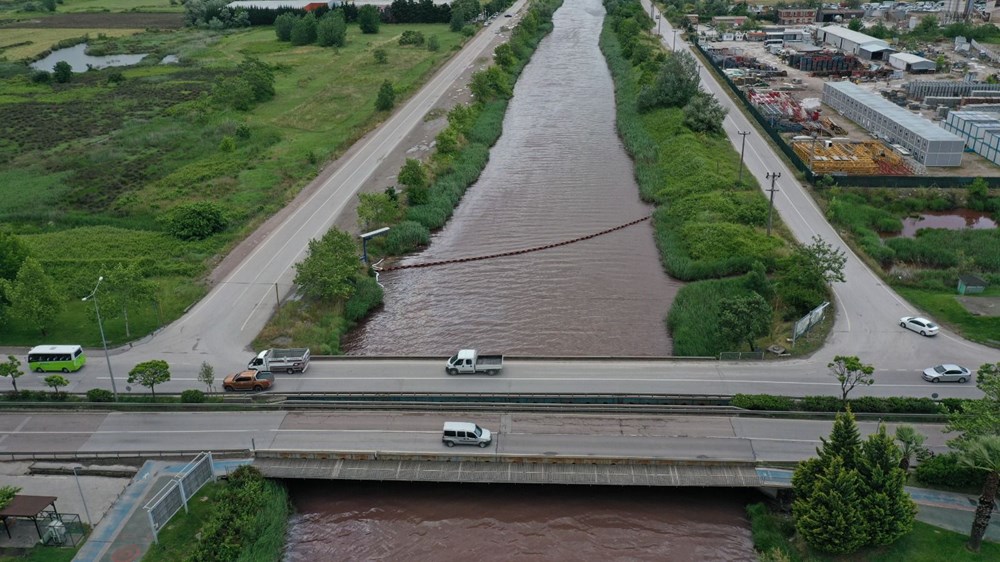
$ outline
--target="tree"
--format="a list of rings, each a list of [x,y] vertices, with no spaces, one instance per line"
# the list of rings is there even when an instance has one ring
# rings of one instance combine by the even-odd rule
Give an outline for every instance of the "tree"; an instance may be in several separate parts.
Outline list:
[[[812,236],[812,244],[798,246],[797,251],[802,253],[821,275],[827,283],[838,282],[845,282],[844,267],[846,260],[845,251],[835,248],[818,236]]]
[[[404,165],[401,169],[398,175],[398,181],[408,188],[422,188],[427,187],[428,177],[427,171],[421,161],[416,159],[407,158]]]
[[[896,427],[895,436],[895,440],[900,442],[900,448],[901,454],[899,466],[904,472],[909,470],[911,458],[915,456],[919,458],[924,449],[922,445],[926,438],[923,434],[918,433],[912,426],[906,425],[900,425]]]
[[[276,35],[279,41],[287,42],[291,40],[292,29],[299,18],[294,14],[290,12],[286,12],[277,16],[274,22]]]
[[[214,367],[206,362],[203,362],[197,376],[198,381],[205,384],[208,392],[212,392],[215,377]]]
[[[16,385],[16,379],[24,375],[24,372],[20,370],[21,363],[17,358],[12,355],[8,355],[7,362],[3,363],[0,363],[0,376],[6,377],[10,377],[13,387],[15,393],[19,392]]]
[[[401,212],[397,200],[392,199],[388,193],[358,193],[359,202],[357,210],[359,226],[364,229],[379,227],[396,222],[400,217]]]
[[[917,508],[905,489],[906,473],[899,465],[903,454],[887,434],[885,425],[880,423],[877,432],[869,436],[862,446],[862,454],[858,469],[862,493],[859,499],[862,512],[866,522],[865,529],[867,536],[866,544],[870,546],[883,546],[893,543],[912,529]]]
[[[637,99],[637,106],[640,112],[644,112],[660,107],[683,107],[688,104],[699,90],[699,72],[697,63],[691,55],[685,52],[672,51],[668,53],[661,67],[653,84],[642,88]]]
[[[334,10],[324,15],[319,21],[317,28],[317,41],[319,45],[330,47],[343,47],[346,43],[346,23],[342,10]]]
[[[694,132],[717,133],[722,133],[722,124],[728,110],[722,107],[713,95],[702,92],[696,92],[689,103],[684,106],[684,124]]]
[[[494,62],[506,71],[509,72],[513,69],[517,62],[517,59],[511,46],[507,43],[503,43],[494,50]]]
[[[856,471],[845,467],[842,459],[834,458],[819,476],[813,493],[807,498],[797,498],[793,504],[793,511],[796,529],[810,546],[825,551],[835,553],[852,553],[866,543],[865,527],[866,523],[859,505],[859,477]]]
[[[741,341],[747,342],[750,350],[754,350],[754,340],[769,333],[771,328],[772,312],[771,307],[763,297],[755,292],[748,295],[725,298],[720,301],[719,324],[723,339],[738,346]]]
[[[310,12],[302,17],[297,19],[292,28],[290,39],[291,44],[297,46],[308,45],[316,42],[317,32],[317,22],[314,13]]]
[[[15,234],[0,230],[0,278],[9,281],[13,281],[26,258],[30,255],[28,248],[20,238]]]
[[[976,510],[967,545],[969,549],[975,552],[979,552],[984,535],[989,526],[991,515],[996,506],[996,500],[997,494],[1000,489],[1000,435],[979,435],[964,443],[961,449],[961,462],[965,465],[987,473],[982,492]]]
[[[1000,362],[984,364],[978,369],[976,379],[976,386],[984,394],[981,398],[962,401],[961,410],[950,415],[947,430],[962,433],[953,442],[959,442],[981,435],[1000,435]]]
[[[65,377],[59,374],[54,374],[44,377],[43,381],[45,385],[54,389],[55,394],[59,395],[59,388],[69,386],[69,380]]]
[[[829,439],[821,438],[821,447],[817,449],[820,460],[825,464],[829,464],[830,460],[835,457],[841,459],[846,469],[856,469],[860,461],[862,450],[860,435],[853,412],[848,407],[845,411],[837,414]]]
[[[136,365],[129,373],[127,380],[128,383],[133,384],[137,383],[150,389],[152,394],[153,399],[155,402],[155,385],[170,381],[170,374],[169,367],[166,361],[160,360],[150,360]]]
[[[371,4],[367,4],[359,8],[357,21],[363,34],[378,34],[380,25],[380,14],[377,7]]]
[[[275,96],[275,78],[273,70],[267,63],[254,57],[247,57],[236,67],[240,77],[250,85],[254,101],[259,102],[267,101],[271,99]]]
[[[942,54],[937,56],[935,60],[936,68],[936,72],[945,72],[949,70],[950,65],[946,57]]]
[[[180,205],[161,215],[158,221],[165,226],[167,231],[173,236],[182,240],[201,240],[222,231],[226,228],[228,221],[223,207],[211,201],[200,201]]]
[[[72,66],[68,63],[64,61],[59,61],[54,66],[53,70],[55,82],[62,83],[67,83],[71,81],[73,73]]]
[[[394,107],[395,101],[395,92],[392,83],[386,79],[380,87],[375,104],[377,110],[382,111],[389,111]]]
[[[861,18],[852,18],[848,24],[848,29],[860,32],[863,27]]]
[[[310,298],[323,301],[332,301],[348,298],[354,291],[353,279],[358,274],[360,262],[356,240],[348,233],[332,228],[321,239],[309,241],[309,255],[295,266],[297,272],[294,282],[299,285],[304,295]]]
[[[108,310],[119,311],[125,322],[126,336],[131,337],[128,311],[130,307],[140,303],[148,303],[156,299],[156,285],[152,282],[145,279],[137,263],[131,262],[127,266],[120,263],[111,271],[107,274],[106,295],[106,301],[109,305]]]
[[[11,316],[39,329],[43,335],[47,335],[48,327],[62,309],[63,301],[59,296],[54,283],[44,272],[39,262],[32,257],[28,257],[24,261],[13,283],[3,281],[4,291],[11,304],[10,311]]]
[[[842,400],[846,405],[848,394],[857,385],[871,386],[874,382],[873,376],[874,370],[874,366],[863,364],[857,356],[836,356],[832,362],[827,365],[832,375],[837,379],[841,386],[842,392]]]
[[[475,97],[477,102],[484,103],[498,97],[506,99],[512,95],[512,88],[509,75],[503,69],[498,66],[492,66],[484,70],[474,73],[469,87],[471,92]]]

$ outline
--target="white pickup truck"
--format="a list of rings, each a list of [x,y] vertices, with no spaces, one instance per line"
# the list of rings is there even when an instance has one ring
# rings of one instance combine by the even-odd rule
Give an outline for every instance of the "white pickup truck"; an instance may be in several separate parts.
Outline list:
[[[448,359],[445,369],[447,374],[451,375],[462,374],[474,374],[485,373],[492,376],[499,374],[503,366],[503,355],[481,355],[474,349],[464,349]]]
[[[249,361],[247,368],[261,371],[284,372],[291,374],[295,372],[304,372],[308,367],[310,359],[310,350],[306,348],[295,348],[291,349],[270,349],[262,351]]]

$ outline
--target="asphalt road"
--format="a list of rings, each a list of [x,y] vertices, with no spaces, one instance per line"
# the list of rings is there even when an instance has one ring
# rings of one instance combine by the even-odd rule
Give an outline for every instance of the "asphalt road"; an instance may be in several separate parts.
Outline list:
[[[973,385],[932,385],[919,379],[919,371],[936,364],[954,362],[975,370],[981,364],[1000,360],[1000,351],[965,341],[945,329],[935,338],[926,338],[898,327],[898,318],[917,312],[880,281],[843,242],[799,182],[709,74],[703,70],[703,86],[730,109],[724,128],[738,151],[741,131],[755,131],[747,137],[745,167],[766,188],[766,172],[781,172],[774,201],[777,213],[799,240],[807,242],[816,234],[847,252],[846,283],[836,283],[835,327],[826,346],[810,358],[788,361],[729,363],[614,361],[510,361],[500,378],[446,378],[439,361],[349,360],[326,363],[315,362],[306,375],[279,376],[278,387],[285,391],[460,391],[505,392],[641,392],[709,394],[768,393],[792,395],[839,394],[839,386],[828,374],[826,366],[835,355],[856,355],[877,367],[877,385],[857,390],[852,394],[974,397],[979,394]],[[133,346],[112,350],[111,362],[117,391],[127,393],[126,374],[137,362],[163,358],[170,364],[173,380],[157,388],[165,393],[203,387],[194,378],[203,360],[215,367],[217,386],[225,375],[243,368],[251,355],[249,344],[269,318],[276,300],[289,296],[295,263],[303,257],[308,241],[322,236],[365,180],[467,68],[491,54],[488,48],[508,18],[500,18],[478,35],[419,92],[379,128],[365,137],[316,180],[322,184],[307,200],[267,234],[254,234],[255,249],[182,318]],[[81,372],[71,374],[69,391],[81,392],[93,387],[111,388],[111,377],[99,350],[89,350],[89,363]],[[17,382],[20,388],[45,388],[39,375],[30,373]],[[668,49],[674,40],[671,25],[663,20],[660,29]],[[679,49],[690,49],[683,41],[676,42]],[[510,10],[520,10],[523,0]]]
[[[495,442],[484,451],[518,455],[639,457],[668,459],[741,460],[765,462],[793,461],[813,456],[822,436],[828,436],[833,422],[713,416],[633,416],[518,414],[502,413],[476,414],[474,420],[463,414],[358,412],[86,413],[32,412],[0,415],[0,454],[15,452],[145,452],[191,450],[271,449],[313,451],[366,451],[422,453],[482,454],[484,450],[477,447],[447,449],[441,442],[441,426],[445,420],[471,420],[496,433]],[[941,432],[941,425],[915,424],[916,429],[928,437],[925,446],[943,452],[948,435]],[[858,426],[864,436],[876,430],[876,423],[862,422]]]

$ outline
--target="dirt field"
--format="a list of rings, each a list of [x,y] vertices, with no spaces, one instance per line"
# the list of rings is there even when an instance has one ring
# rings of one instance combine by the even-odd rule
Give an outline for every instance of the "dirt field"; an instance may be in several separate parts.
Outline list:
[[[184,26],[183,14],[175,13],[77,13],[75,14],[59,14],[27,20],[8,22],[0,25],[0,29],[15,28],[46,29],[146,29],[150,28],[167,29],[178,29]]]

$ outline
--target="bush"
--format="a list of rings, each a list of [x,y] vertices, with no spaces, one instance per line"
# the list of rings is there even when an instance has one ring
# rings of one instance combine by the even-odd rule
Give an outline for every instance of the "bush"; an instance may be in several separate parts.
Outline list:
[[[430,37],[427,41],[427,49],[432,52],[436,52],[440,50],[440,41],[436,35]]]
[[[807,396],[799,401],[799,408],[804,411],[815,412],[839,412],[842,408],[842,401],[838,398],[834,396]]]
[[[985,472],[961,465],[958,454],[951,452],[943,454],[934,455],[918,464],[915,470],[915,478],[924,485],[963,488],[981,488],[985,480]]]
[[[791,411],[795,409],[794,401],[788,397],[763,394],[752,395],[744,394],[737,394],[732,397],[730,404],[735,407],[751,410],[782,411]]]
[[[205,395],[203,391],[195,389],[189,389],[183,391],[180,396],[181,403],[201,403],[205,402]]]
[[[287,42],[291,40],[292,31],[298,18],[295,14],[287,12],[277,16],[274,23],[276,35],[279,41]]]
[[[227,223],[223,208],[215,203],[207,202],[199,202],[182,205],[174,208],[160,219],[170,234],[182,240],[198,240],[206,238],[225,229]]]
[[[300,46],[312,44],[316,42],[317,34],[317,21],[314,14],[309,13],[298,19],[293,26],[290,37],[290,41],[292,45]]]
[[[419,46],[424,44],[425,40],[423,33],[411,30],[405,30],[398,41],[398,45],[414,45]]]
[[[360,320],[366,316],[368,312],[378,307],[383,303],[384,292],[373,277],[364,277],[357,282],[354,293],[348,299],[345,304],[344,316],[348,321],[353,322]]]
[[[429,231],[424,225],[414,221],[406,220],[394,226],[386,236],[385,243],[385,250],[388,255],[399,255],[414,251],[429,244],[429,240],[430,236]]]
[[[52,76],[49,72],[42,71],[38,71],[33,73],[31,77],[32,81],[36,83],[50,83]]]
[[[96,403],[107,402],[112,402],[114,399],[114,395],[110,390],[96,388],[95,389],[91,389],[86,392],[87,401]]]

